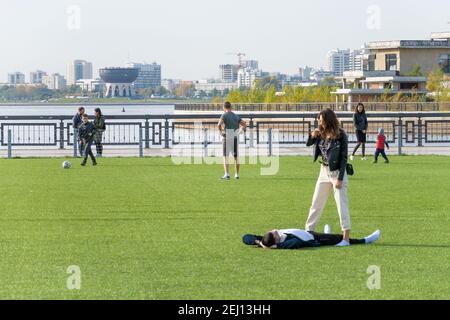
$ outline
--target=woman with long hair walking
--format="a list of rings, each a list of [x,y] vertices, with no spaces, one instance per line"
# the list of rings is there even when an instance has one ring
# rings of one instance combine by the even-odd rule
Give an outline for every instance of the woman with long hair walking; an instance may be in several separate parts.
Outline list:
[[[95,118],[94,123],[96,131],[95,130],[94,140],[96,147],[97,158],[98,157],[102,157],[103,155],[103,134],[106,129],[106,126],[104,117],[100,108],[96,108],[95,111]]]
[[[308,138],[307,146],[314,146],[314,163],[320,156],[322,159],[320,173],[316,186],[310,211],[306,224],[306,231],[310,232],[314,232],[325,207],[329,196],[330,192],[333,191],[343,233],[343,239],[337,246],[350,246],[350,235],[351,227],[349,210],[348,193],[347,159],[348,157],[348,138],[346,133],[340,127],[340,123],[334,111],[328,109],[321,112],[318,117],[319,127]]]
[[[361,146],[362,148],[362,160],[367,160],[366,155],[366,146],[367,136],[368,122],[364,104],[359,103],[356,108],[353,117],[353,123],[356,131],[357,143],[350,158],[351,161],[353,161],[356,153]]]

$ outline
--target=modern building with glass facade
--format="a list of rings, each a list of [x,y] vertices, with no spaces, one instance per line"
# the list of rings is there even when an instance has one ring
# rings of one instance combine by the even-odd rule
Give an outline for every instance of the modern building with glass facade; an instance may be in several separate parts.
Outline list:
[[[155,62],[151,64],[130,62],[125,65],[129,68],[134,68],[139,70],[139,74],[138,77],[134,83],[134,87],[136,90],[149,88],[154,89],[161,87],[161,65]]]
[[[33,84],[41,84],[42,82],[43,77],[47,75],[47,74],[45,71],[37,70],[33,72],[30,72],[30,83]]]
[[[67,85],[76,85],[77,81],[81,79],[89,79],[93,78],[93,68],[92,63],[88,62],[84,60],[75,60],[70,62],[69,63],[67,69]]]
[[[48,89],[53,90],[62,90],[66,89],[66,85],[67,83],[65,77],[57,73],[54,74],[50,75],[44,75],[42,78],[42,84],[44,84]]]
[[[16,72],[8,74],[7,79],[8,84],[12,85],[25,84],[25,76],[23,73],[19,72]]]
[[[220,69],[221,82],[225,82],[232,83],[237,82],[238,78],[238,72],[241,67],[240,65],[229,64],[219,65]]]

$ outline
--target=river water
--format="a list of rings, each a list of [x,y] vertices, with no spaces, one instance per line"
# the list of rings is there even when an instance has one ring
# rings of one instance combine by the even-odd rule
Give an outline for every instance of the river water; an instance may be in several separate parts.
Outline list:
[[[0,105],[0,116],[61,116],[75,115],[80,105]],[[89,105],[85,107],[88,114],[93,116],[94,112],[94,109],[98,107],[101,108],[104,115],[167,115],[174,114],[175,105],[169,105],[127,105]]]

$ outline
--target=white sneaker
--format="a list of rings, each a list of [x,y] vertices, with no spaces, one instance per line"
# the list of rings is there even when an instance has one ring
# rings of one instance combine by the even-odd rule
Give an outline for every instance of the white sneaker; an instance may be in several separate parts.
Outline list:
[[[364,157],[360,160],[365,161],[367,161],[367,159],[368,158]]]
[[[239,180],[240,178],[238,174],[236,174],[235,177],[236,180]]]
[[[328,224],[324,226],[324,234],[331,234],[331,228]]]
[[[365,238],[364,238],[366,242],[366,244],[370,244],[378,240],[379,240],[379,239],[381,235],[381,231],[379,230],[376,231],[372,234]]]
[[[352,160],[353,162],[355,158],[352,154],[350,157],[351,162]]]
[[[350,246],[350,243],[348,241],[344,240],[342,240],[338,245],[337,243],[336,247],[345,247]]]
[[[220,179],[223,180],[230,180],[230,176],[229,175],[225,175]]]

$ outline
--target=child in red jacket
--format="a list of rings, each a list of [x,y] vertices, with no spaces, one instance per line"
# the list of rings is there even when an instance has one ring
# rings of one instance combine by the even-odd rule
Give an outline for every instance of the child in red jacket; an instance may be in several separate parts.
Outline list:
[[[383,134],[385,133],[383,128],[380,128],[377,136],[376,149],[375,155],[375,159],[374,163],[375,165],[378,161],[378,158],[380,154],[381,154],[385,161],[385,163],[389,163],[389,160],[386,155],[385,150],[385,145],[389,151],[389,145],[386,140],[386,136]]]

